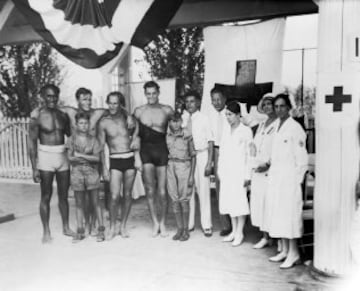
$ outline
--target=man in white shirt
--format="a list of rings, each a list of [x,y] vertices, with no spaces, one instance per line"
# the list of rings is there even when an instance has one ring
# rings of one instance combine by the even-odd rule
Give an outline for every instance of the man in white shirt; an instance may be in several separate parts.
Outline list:
[[[205,236],[210,237],[212,234],[211,209],[210,196],[210,177],[212,165],[213,147],[214,141],[212,132],[210,126],[210,122],[207,116],[199,111],[201,100],[200,95],[195,91],[190,91],[185,96],[185,101],[186,109],[190,115],[187,125],[188,130],[192,133],[196,155],[195,182],[196,193],[198,194],[200,209],[201,225]],[[190,202],[189,230],[193,230],[195,222],[195,196],[193,192]]]
[[[225,112],[226,97],[222,91],[218,88],[214,87],[210,92],[211,97],[211,101],[213,108],[209,112],[209,117],[211,129],[213,133],[214,139],[214,156],[213,154],[214,162],[214,172],[216,184],[216,191],[218,202],[219,200],[219,189],[220,183],[218,175],[218,167],[219,147],[223,130],[224,124],[226,127],[227,123]],[[225,236],[231,233],[231,221],[229,215],[220,215],[220,220],[221,228],[220,235]]]

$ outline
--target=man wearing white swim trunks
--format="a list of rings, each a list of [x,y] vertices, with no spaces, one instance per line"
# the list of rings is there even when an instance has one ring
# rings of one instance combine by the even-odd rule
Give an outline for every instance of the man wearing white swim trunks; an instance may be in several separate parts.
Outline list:
[[[36,184],[40,182],[41,192],[40,215],[43,226],[43,234],[42,243],[48,243],[52,240],[49,226],[50,208],[50,202],[52,194],[52,185],[54,177],[56,175],[59,207],[63,225],[63,235],[72,236],[75,234],[69,227],[69,208],[68,204],[69,172],[69,163],[67,157],[64,143],[65,139],[65,135],[69,136],[70,132],[70,125],[68,116],[57,108],[57,104],[60,92],[58,87],[51,84],[47,84],[41,88],[40,93],[45,102],[45,106],[41,108],[36,117],[32,116],[30,124],[29,141],[29,146],[30,158],[33,170],[33,179]]]

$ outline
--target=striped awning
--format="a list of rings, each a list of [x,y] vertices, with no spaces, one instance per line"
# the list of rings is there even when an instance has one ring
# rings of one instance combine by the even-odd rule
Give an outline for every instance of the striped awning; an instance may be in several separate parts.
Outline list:
[[[13,0],[15,5],[39,34],[63,55],[74,62],[86,68],[99,68],[117,56],[121,50],[127,43],[142,48],[160,31],[166,28],[182,2],[182,0]]]

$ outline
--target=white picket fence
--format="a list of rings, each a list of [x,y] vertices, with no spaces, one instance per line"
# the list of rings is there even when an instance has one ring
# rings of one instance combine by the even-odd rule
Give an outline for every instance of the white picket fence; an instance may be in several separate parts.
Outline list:
[[[28,135],[30,118],[4,118],[0,120],[0,177],[22,179],[28,179],[32,177],[32,170],[28,150]]]

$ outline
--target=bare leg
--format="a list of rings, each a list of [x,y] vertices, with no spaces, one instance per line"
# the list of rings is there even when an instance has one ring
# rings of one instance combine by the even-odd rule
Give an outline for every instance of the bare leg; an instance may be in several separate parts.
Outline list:
[[[298,247],[296,239],[287,239],[289,248],[287,256],[283,264],[279,265],[281,266],[279,267],[283,269],[290,268],[294,265],[300,262],[300,256]]]
[[[275,262],[279,262],[285,260],[288,254],[289,244],[289,240],[287,239],[282,238],[282,248],[281,252],[277,254],[277,255],[270,258],[269,259],[270,261]]]
[[[235,233],[235,237],[233,242],[232,245],[233,246],[239,246],[242,242],[244,238],[243,229],[245,222],[246,217],[245,215],[241,215],[236,218],[237,222]]]
[[[99,197],[99,189],[92,189],[94,190],[89,190],[89,193],[91,198],[92,210],[93,208],[96,212],[96,216],[98,223],[99,227],[99,231],[97,233],[98,241],[103,241],[104,239],[104,226],[103,217],[102,208],[100,204]]]
[[[153,229],[152,236],[154,237],[158,235],[160,230],[160,228],[156,213],[155,206],[155,169],[154,165],[150,164],[144,164],[143,167],[143,174],[142,176],[145,188],[150,214],[153,224]]]
[[[127,221],[130,213],[132,202],[132,192],[136,174],[136,170],[132,169],[126,170],[123,176],[123,186],[124,184],[123,191],[123,201],[121,217],[121,223],[120,232],[121,236],[125,238],[129,237],[129,234],[126,227]]]
[[[68,195],[68,191],[70,183],[70,171],[62,171],[56,173],[56,177],[58,193],[59,207],[60,213],[62,218],[63,228],[63,234],[69,236],[73,236],[76,234],[70,229],[69,224],[69,214]]]
[[[90,235],[91,229],[91,211],[90,194],[87,190],[84,194],[84,209],[85,227],[85,233],[87,236]]]
[[[122,172],[114,169],[112,169],[110,173],[110,195],[111,193],[110,202],[110,227],[109,234],[107,239],[111,240],[112,239],[116,236],[116,220],[118,212],[119,197],[120,197],[121,184],[123,177],[123,176]]]
[[[41,187],[41,199],[39,208],[40,212],[40,215],[43,227],[43,235],[42,242],[44,243],[48,243],[52,241],[52,239],[49,226],[50,210],[50,202],[52,194],[52,184],[54,176],[54,172],[42,171],[40,171],[40,175],[41,181],[40,185]]]
[[[230,242],[234,240],[235,238],[237,226],[237,218],[235,217],[231,217],[232,231],[228,236],[224,237],[223,242]]]
[[[85,238],[84,229],[84,215],[85,201],[85,197],[87,193],[84,191],[74,191],[76,206],[76,211],[77,229],[76,234],[73,239],[74,243],[78,242],[84,239]]]
[[[164,237],[168,236],[165,223],[167,211],[168,211],[168,203],[166,187],[166,166],[161,166],[163,167],[156,167],[157,183],[157,192],[159,196],[160,200],[161,211],[160,212],[160,234],[163,238]]]

